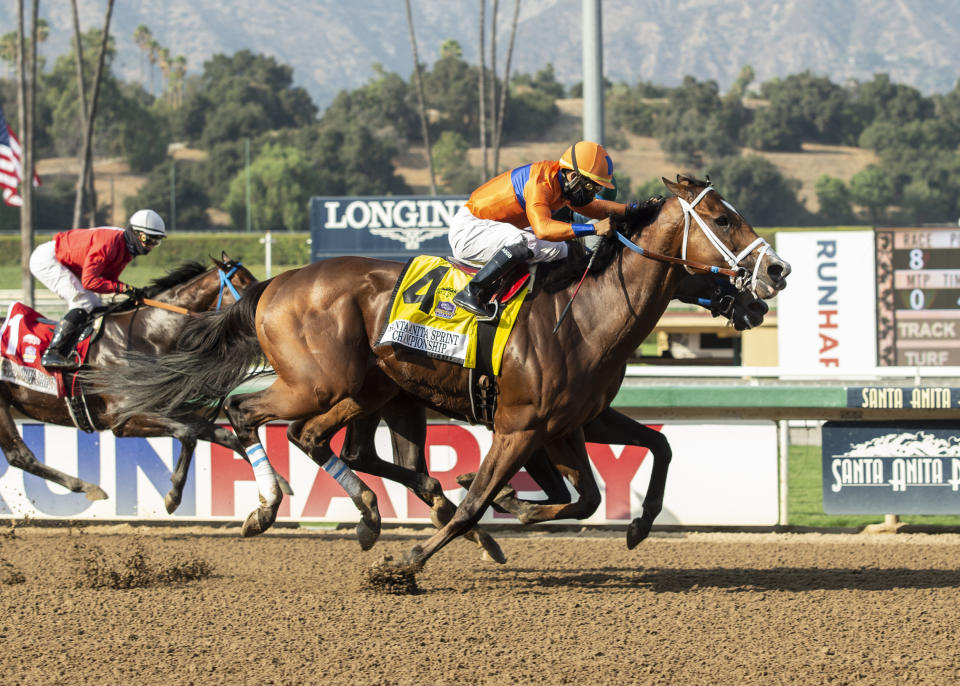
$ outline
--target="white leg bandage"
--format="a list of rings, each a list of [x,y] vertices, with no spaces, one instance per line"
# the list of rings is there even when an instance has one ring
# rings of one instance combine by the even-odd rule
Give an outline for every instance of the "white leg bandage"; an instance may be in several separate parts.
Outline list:
[[[363,484],[353,471],[338,457],[334,455],[329,458],[323,465],[323,469],[334,478],[351,498],[358,498],[363,490]]]
[[[280,501],[281,495],[275,473],[268,459],[264,448],[259,442],[246,448],[245,451],[253,469],[259,493],[263,496],[267,504],[271,506]]]

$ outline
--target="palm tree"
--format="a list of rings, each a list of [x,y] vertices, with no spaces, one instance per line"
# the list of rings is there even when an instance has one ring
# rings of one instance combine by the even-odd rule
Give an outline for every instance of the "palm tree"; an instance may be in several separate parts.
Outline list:
[[[144,82],[145,80],[146,54],[149,48],[149,43],[152,38],[152,34],[150,30],[146,25],[142,23],[138,25],[133,34],[134,41],[141,53],[140,67],[141,81]]]
[[[406,8],[406,13],[414,63],[414,70],[417,89],[418,105],[421,123],[421,129],[425,147],[429,174],[430,190],[432,196],[437,194],[427,120],[420,66],[410,4],[410,0],[405,0]]]
[[[9,78],[11,74],[16,68],[17,52],[17,34],[14,30],[0,37],[0,57],[7,65],[7,77]]]
[[[150,65],[150,94],[155,96],[154,77],[154,65],[156,64],[158,57],[158,52],[160,48],[158,41],[151,37],[147,45],[148,47],[147,58]]]
[[[93,173],[92,158],[94,125],[102,75],[104,70],[105,60],[110,38],[109,29],[114,4],[114,0],[108,0],[108,4],[101,39],[89,106],[84,132],[80,158],[82,171],[80,183],[86,180],[89,196],[89,214],[88,225],[95,225],[96,198],[92,191],[93,187]],[[78,208],[82,202],[81,184],[78,184],[78,197],[75,206],[75,216],[79,213]]]
[[[183,103],[183,95],[185,74],[187,70],[186,63],[186,58],[182,55],[178,55],[172,62],[172,72],[175,84],[174,101],[174,107],[180,107]]]
[[[499,0],[493,0],[490,37],[490,101],[489,110],[490,114],[491,142],[491,147],[493,144],[494,132],[496,121],[496,89],[497,85],[496,72],[496,46],[497,24],[498,8]],[[498,170],[495,165],[492,170],[491,176],[497,176]]]
[[[499,154],[502,137],[503,120],[506,107],[507,94],[509,89],[511,63],[519,14],[520,0],[516,0],[512,23],[511,31],[502,84],[499,109],[496,115],[496,123],[493,135],[493,166],[495,171],[498,167],[499,163]]]
[[[479,37],[479,60],[480,64],[478,89],[480,142],[482,165],[482,177],[485,182],[488,176],[486,136],[485,85],[486,78],[485,59],[485,0],[480,0]]]
[[[170,69],[171,65],[170,52],[169,48],[163,47],[158,50],[157,62],[161,71],[163,83],[163,90],[165,98],[169,105],[171,96],[170,91]]]

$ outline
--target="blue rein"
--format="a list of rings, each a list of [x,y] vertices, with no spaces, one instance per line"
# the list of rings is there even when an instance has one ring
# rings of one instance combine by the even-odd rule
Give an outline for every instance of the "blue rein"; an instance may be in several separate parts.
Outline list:
[[[236,262],[230,270],[225,273],[222,269],[218,269],[219,279],[220,283],[216,311],[221,309],[222,300],[225,289],[229,289],[229,292],[234,296],[235,300],[239,301],[241,296],[236,289],[230,280],[234,276],[241,264],[240,262]]]
[[[618,240],[625,246],[631,250],[639,254],[647,257],[651,257],[651,254],[643,248],[632,242],[618,231],[613,231]],[[703,265],[703,268],[711,273],[717,274],[722,272],[722,268],[721,267],[709,265]],[[677,259],[677,262],[682,263],[686,263],[686,261]],[[661,256],[658,255],[657,257],[653,257],[653,259],[657,259]]]

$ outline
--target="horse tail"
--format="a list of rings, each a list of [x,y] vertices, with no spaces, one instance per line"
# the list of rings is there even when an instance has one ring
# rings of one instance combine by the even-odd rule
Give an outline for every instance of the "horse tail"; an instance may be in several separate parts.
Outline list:
[[[210,414],[216,412],[224,397],[242,383],[263,372],[266,364],[255,330],[255,319],[258,303],[270,281],[256,283],[245,290],[242,299],[219,312],[208,312],[191,318],[182,331],[176,349],[160,357],[136,351],[127,351],[117,366],[86,370],[81,373],[81,380],[98,393],[111,396],[116,403],[112,418],[112,427],[119,426],[135,415],[148,413],[171,417],[197,413]]]

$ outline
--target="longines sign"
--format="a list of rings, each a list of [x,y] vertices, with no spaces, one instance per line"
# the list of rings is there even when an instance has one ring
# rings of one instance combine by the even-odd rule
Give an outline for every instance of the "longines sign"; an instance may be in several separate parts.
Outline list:
[[[345,255],[359,255],[384,259],[404,260],[418,254],[446,255],[450,252],[447,235],[453,216],[468,199],[464,196],[367,196],[363,197],[312,197],[310,207],[312,257],[314,261]]]

